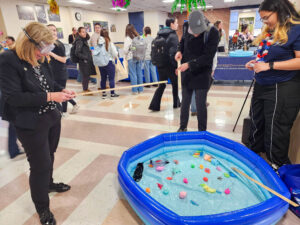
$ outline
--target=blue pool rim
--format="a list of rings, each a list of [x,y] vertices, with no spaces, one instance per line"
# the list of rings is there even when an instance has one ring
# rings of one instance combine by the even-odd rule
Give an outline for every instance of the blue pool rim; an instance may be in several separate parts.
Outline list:
[[[276,223],[286,212],[289,206],[286,202],[274,195],[265,201],[253,206],[239,210],[218,214],[199,216],[180,216],[162,205],[140,188],[127,171],[128,165],[136,159],[148,154],[152,147],[159,145],[165,142],[170,142],[176,140],[176,142],[200,139],[209,141],[229,149],[222,150],[238,159],[248,166],[253,169],[257,176],[262,180],[264,184],[286,197],[290,199],[290,194],[287,188],[266,162],[260,157],[244,146],[231,140],[213,134],[208,132],[183,132],[181,133],[172,133],[162,134],[136,145],[124,152],[119,162],[118,169],[118,179],[122,190],[127,200],[145,224],[157,225],[168,224],[172,225],[183,224],[195,224],[200,225],[208,224],[212,225],[227,224],[261,224],[268,225]]]

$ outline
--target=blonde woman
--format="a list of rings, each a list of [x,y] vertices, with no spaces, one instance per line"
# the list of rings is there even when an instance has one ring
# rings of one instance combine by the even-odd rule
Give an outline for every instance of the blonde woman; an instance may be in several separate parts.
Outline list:
[[[255,83],[251,106],[251,130],[249,139],[250,143],[250,147],[255,153],[265,152],[275,171],[282,165],[291,163],[288,157],[290,134],[291,128],[300,108],[300,16],[296,11],[293,5],[287,0],[264,0],[261,4],[259,10],[260,16],[265,25],[262,33],[255,41],[259,46],[257,59],[251,61],[246,64],[246,68],[255,72]]]
[[[53,81],[51,72],[46,60],[44,60],[45,56],[54,48],[54,38],[50,30],[45,26],[36,22],[31,22],[20,33],[14,49],[6,51],[0,55],[0,87],[2,92],[3,108],[2,118],[12,123],[16,128],[17,136],[24,148],[30,167],[30,176],[29,180],[32,200],[39,215],[41,224],[56,225],[55,219],[49,208],[49,199],[48,192],[62,192],[70,190],[70,186],[62,183],[54,183],[52,178],[53,170],[54,154],[59,142],[61,126],[61,115],[58,109],[58,103],[70,100],[74,97],[75,92],[64,89]]]

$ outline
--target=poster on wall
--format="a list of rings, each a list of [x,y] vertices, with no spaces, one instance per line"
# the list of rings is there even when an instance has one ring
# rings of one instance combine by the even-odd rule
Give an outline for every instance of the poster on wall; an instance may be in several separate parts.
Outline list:
[[[63,29],[61,28],[57,28],[57,35],[58,39],[63,39],[64,37],[63,33]]]
[[[44,5],[36,5],[34,6],[38,22],[46,24],[47,23],[46,14],[45,10]]]
[[[108,29],[108,22],[106,21],[93,21],[93,29],[96,23],[99,23],[103,29]]]
[[[49,21],[61,22],[60,21],[60,14],[56,15],[58,14],[54,14],[49,10],[51,9],[48,9],[48,13]]]
[[[92,32],[91,25],[91,23],[84,22],[83,24],[85,29],[86,29],[87,32]]]
[[[116,28],[115,24],[112,24],[110,28],[110,32],[116,32]]]
[[[29,6],[20,5],[16,5],[17,10],[19,19],[22,20],[35,20],[33,7]]]

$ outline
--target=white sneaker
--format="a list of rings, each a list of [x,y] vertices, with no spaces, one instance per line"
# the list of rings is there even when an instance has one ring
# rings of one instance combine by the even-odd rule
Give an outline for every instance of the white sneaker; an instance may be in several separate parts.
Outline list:
[[[74,114],[78,112],[79,107],[76,103],[76,105],[74,105],[71,112],[70,113],[70,114]]]

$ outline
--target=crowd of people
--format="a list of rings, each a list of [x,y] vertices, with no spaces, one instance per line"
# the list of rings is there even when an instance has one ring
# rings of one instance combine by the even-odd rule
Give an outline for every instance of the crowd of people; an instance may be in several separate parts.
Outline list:
[[[15,140],[18,138],[24,148],[30,167],[30,175],[29,180],[32,200],[40,219],[41,224],[54,225],[56,221],[49,207],[49,192],[65,192],[72,188],[67,184],[54,182],[53,175],[54,156],[60,139],[61,121],[61,113],[67,112],[67,101],[74,105],[70,113],[76,113],[79,107],[74,99],[76,95],[74,91],[66,89],[68,76],[66,68],[66,57],[64,45],[57,39],[56,27],[52,24],[45,26],[36,22],[31,22],[21,31],[16,41],[9,35],[3,45],[4,52],[0,54],[0,63],[1,117],[9,122],[9,150],[11,158],[21,153]],[[180,42],[177,35],[178,23],[177,18],[167,18],[164,28],[160,30],[155,38],[151,37],[151,30],[148,26],[143,29],[144,35],[140,35],[132,24],[128,24],[125,31],[124,50],[125,58],[128,62],[128,68],[133,96],[145,91],[142,86],[133,86],[143,84],[142,67],[145,71],[146,88],[150,87],[151,82],[157,82],[156,67],[161,81],[171,80],[173,99],[173,109],[180,108],[180,123],[178,132],[187,132],[190,108],[197,117],[199,131],[207,131],[207,95],[213,80],[213,76],[216,65],[216,53],[227,51],[226,37],[221,20],[211,24],[200,10],[191,12],[188,20],[183,26],[183,32]],[[259,9],[261,20],[265,25],[260,36],[255,39],[250,35],[247,26],[242,26],[242,34],[235,34],[246,43],[254,42],[259,46],[257,59],[247,63],[245,67],[255,72],[255,82],[250,113],[251,118],[250,147],[256,153],[264,152],[274,170],[285,164],[289,164],[288,151],[291,127],[300,109],[300,16],[288,0],[264,0]],[[89,87],[90,75],[96,74],[95,65],[99,68],[101,76],[100,88],[103,98],[108,97],[105,91],[108,78],[110,88],[115,88],[115,60],[118,56],[118,51],[110,38],[107,30],[102,28],[100,24],[95,24],[95,31],[91,38],[84,27],[73,28],[68,41],[72,46],[70,58],[78,63],[83,89],[87,94],[91,91]],[[160,111],[161,98],[166,87],[165,83],[158,86],[149,106],[151,111]],[[178,76],[181,72],[182,100],[180,103],[178,89]],[[120,96],[112,90],[109,97]]]

